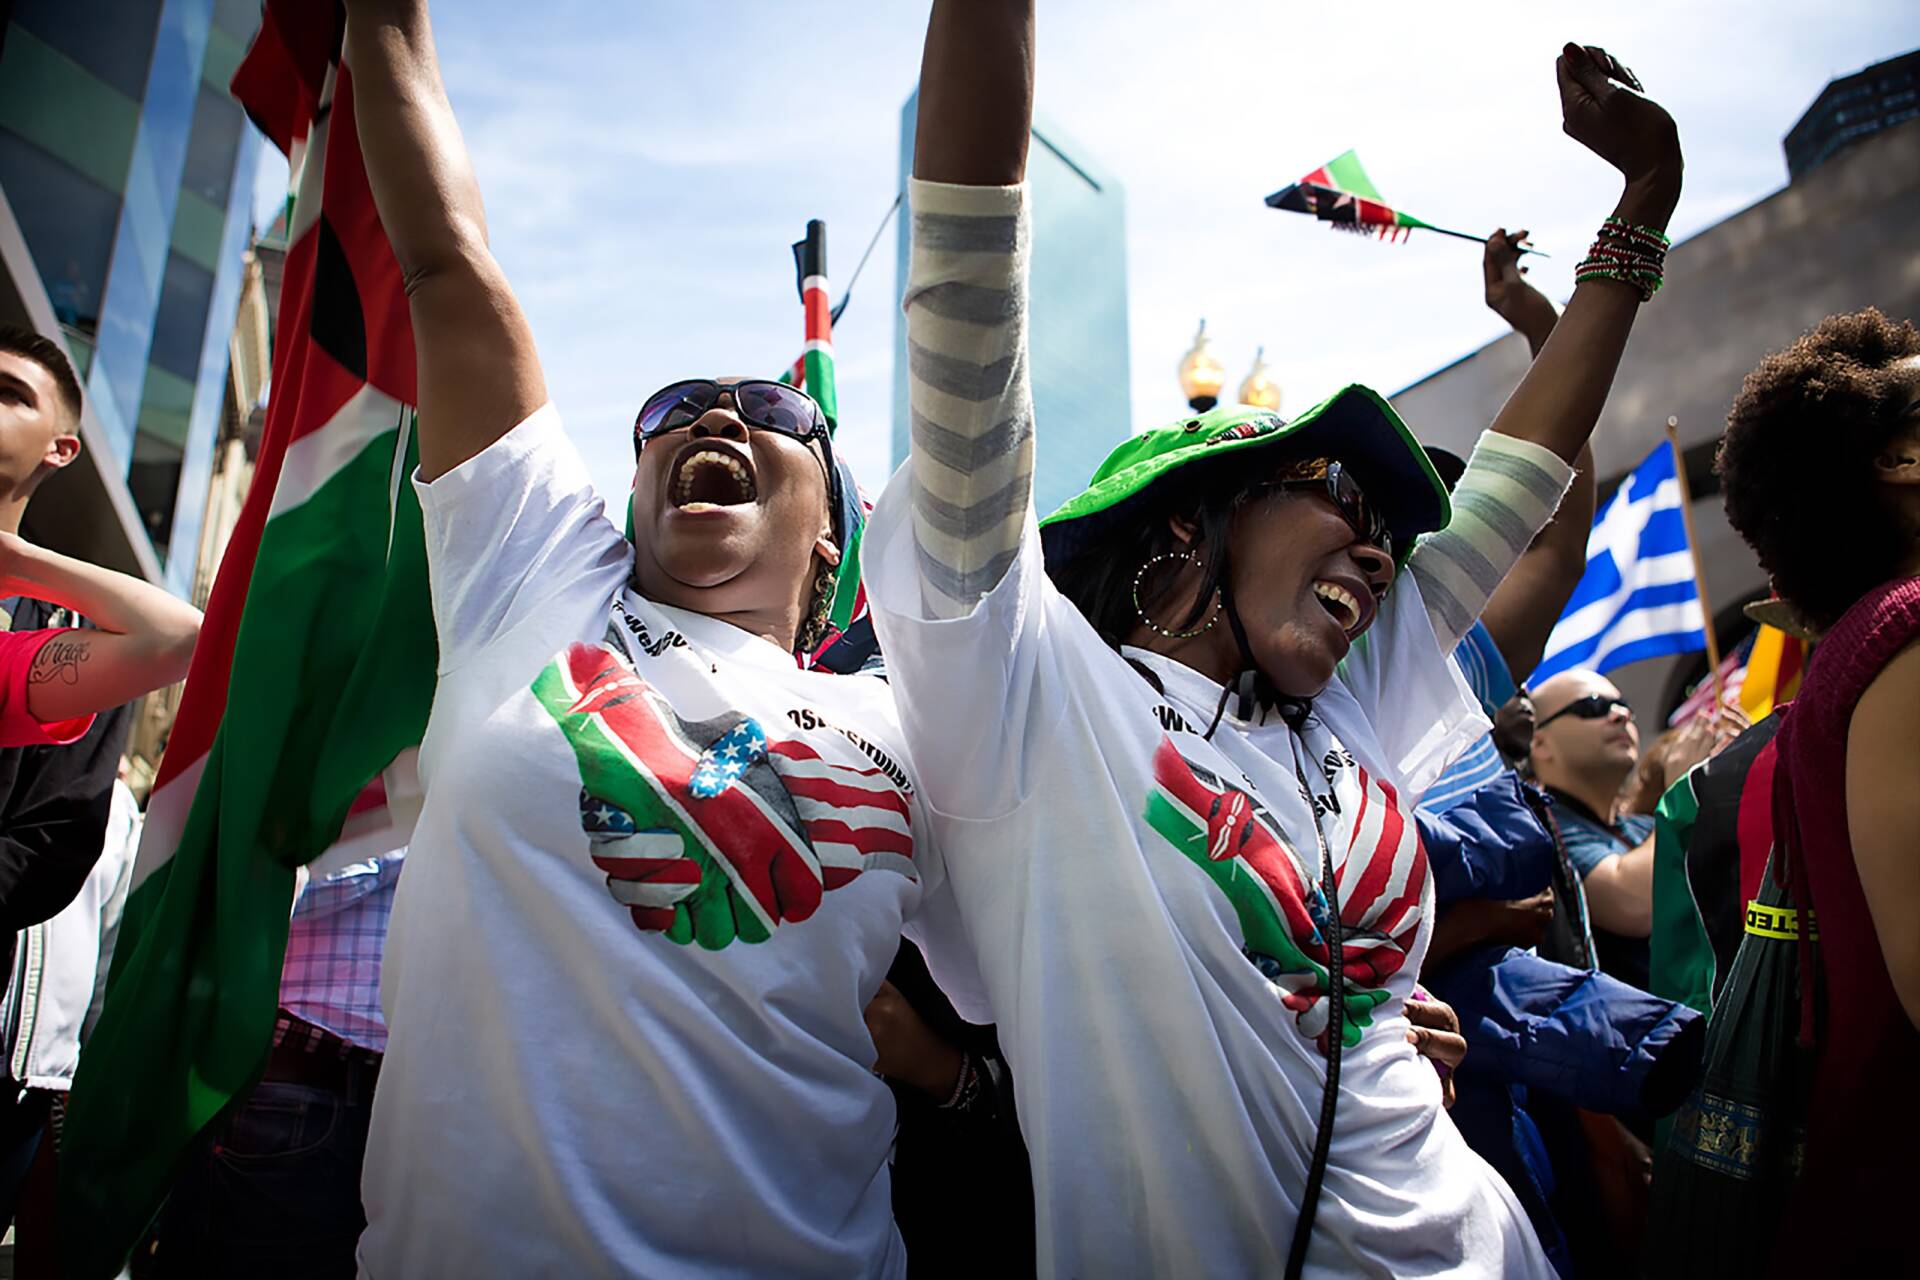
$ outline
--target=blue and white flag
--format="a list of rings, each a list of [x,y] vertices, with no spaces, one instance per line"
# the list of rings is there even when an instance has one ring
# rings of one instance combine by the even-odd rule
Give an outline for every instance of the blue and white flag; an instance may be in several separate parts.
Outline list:
[[[1548,640],[1542,661],[1529,683],[1536,683],[1567,669],[1581,667],[1603,672],[1644,658],[1705,649],[1705,624],[1686,536],[1681,495],[1671,443],[1663,440],[1598,511],[1588,542],[1586,570]]]

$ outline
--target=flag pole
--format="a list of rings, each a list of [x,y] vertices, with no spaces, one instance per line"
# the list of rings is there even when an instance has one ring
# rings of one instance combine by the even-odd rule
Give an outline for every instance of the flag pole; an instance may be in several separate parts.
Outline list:
[[[1674,460],[1684,529],[1692,562],[1697,595],[1702,608],[1705,640],[1710,674],[1714,688],[1714,714],[1717,719],[1723,709],[1721,663],[1713,612],[1709,599],[1691,509],[1691,500],[1684,460],[1678,436],[1678,417],[1670,416],[1667,421],[1666,432]]]
[[[1485,245],[1490,238],[1422,223],[1412,229],[1423,229],[1446,236],[1472,241]],[[1519,251],[1522,256],[1538,256],[1548,259],[1551,255],[1531,247],[1521,247]]]

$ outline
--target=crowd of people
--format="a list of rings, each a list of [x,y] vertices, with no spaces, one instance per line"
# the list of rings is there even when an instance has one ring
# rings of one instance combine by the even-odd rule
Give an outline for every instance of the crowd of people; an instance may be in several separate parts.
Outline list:
[[[1704,1275],[1892,1260],[1911,1118],[1901,1087],[1920,1059],[1920,421],[1920,331],[1870,310],[1830,318],[1735,387],[1719,460],[1729,518],[1771,576],[1781,614],[1818,645],[1798,700],[1754,725],[1723,705],[1646,744],[1618,687],[1586,669],[1525,685],[1583,569],[1596,489],[1590,440],[1638,312],[1659,289],[1683,165],[1675,123],[1606,50],[1569,43],[1555,63],[1565,132],[1622,181],[1562,310],[1524,279],[1525,231],[1488,238],[1484,296],[1532,350],[1528,371],[1466,459],[1423,446],[1381,395],[1352,384],[1297,417],[1228,404],[1126,439],[1055,513],[1033,509],[1035,422],[1027,362],[1033,0],[934,0],[922,63],[905,298],[912,453],[867,516],[818,403],[792,385],[692,371],[641,405],[628,527],[606,513],[550,401],[528,322],[488,244],[480,194],[439,75],[424,0],[347,0],[354,115],[378,214],[407,281],[419,382],[417,475],[441,662],[420,768],[426,799],[407,846],[302,878],[264,1078],[190,1152],[132,1270],[154,1276]],[[16,532],[33,489],[77,452],[80,388],[57,346],[0,334],[0,673],[0,917],[16,952],[1,1018],[13,1086],[0,1157],[22,1274],[55,1274],[45,1206],[64,1104],[130,876],[135,815],[115,774],[128,699],[184,675],[199,615],[161,590],[28,544]],[[858,537],[875,647],[852,675],[812,667],[843,555]],[[1676,820],[1680,800],[1740,807],[1721,845]],[[1682,893],[1656,866],[1677,838]]]

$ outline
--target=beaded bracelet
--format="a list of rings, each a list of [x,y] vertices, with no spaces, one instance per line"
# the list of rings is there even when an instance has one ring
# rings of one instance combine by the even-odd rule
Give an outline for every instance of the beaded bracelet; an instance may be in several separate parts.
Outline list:
[[[976,1085],[976,1072],[971,1052],[963,1052],[961,1068],[958,1074],[952,1095],[944,1102],[938,1105],[940,1110],[957,1109],[967,1094],[970,1087]]]
[[[1589,250],[1589,256],[1601,255],[1623,261],[1646,262],[1658,268],[1664,265],[1665,257],[1663,253],[1651,252],[1637,245],[1624,244],[1616,241],[1596,240]]]
[[[1672,245],[1669,237],[1657,229],[1630,223],[1616,215],[1610,215],[1605,220],[1601,234],[1604,235],[1610,230],[1617,234],[1630,239],[1639,240],[1662,253]]]
[[[1616,216],[1609,216],[1602,225],[1586,258],[1575,266],[1575,284],[1599,280],[1610,280],[1631,285],[1640,290],[1643,302],[1649,301],[1664,283],[1664,259],[1671,242],[1665,234],[1656,229],[1633,224]]]
[[[1640,290],[1642,302],[1650,301],[1663,283],[1659,276],[1648,273],[1627,273],[1614,268],[1598,268],[1575,273],[1576,285],[1601,280],[1611,280],[1632,285]]]

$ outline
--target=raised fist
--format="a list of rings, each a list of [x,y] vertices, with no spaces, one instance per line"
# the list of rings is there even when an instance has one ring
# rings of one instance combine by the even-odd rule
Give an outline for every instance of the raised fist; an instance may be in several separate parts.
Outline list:
[[[1568,43],[1556,61],[1564,132],[1613,165],[1630,183],[1661,181],[1678,185],[1682,162],[1677,130],[1666,110],[1640,93],[1641,84],[1629,69],[1601,48]]]

